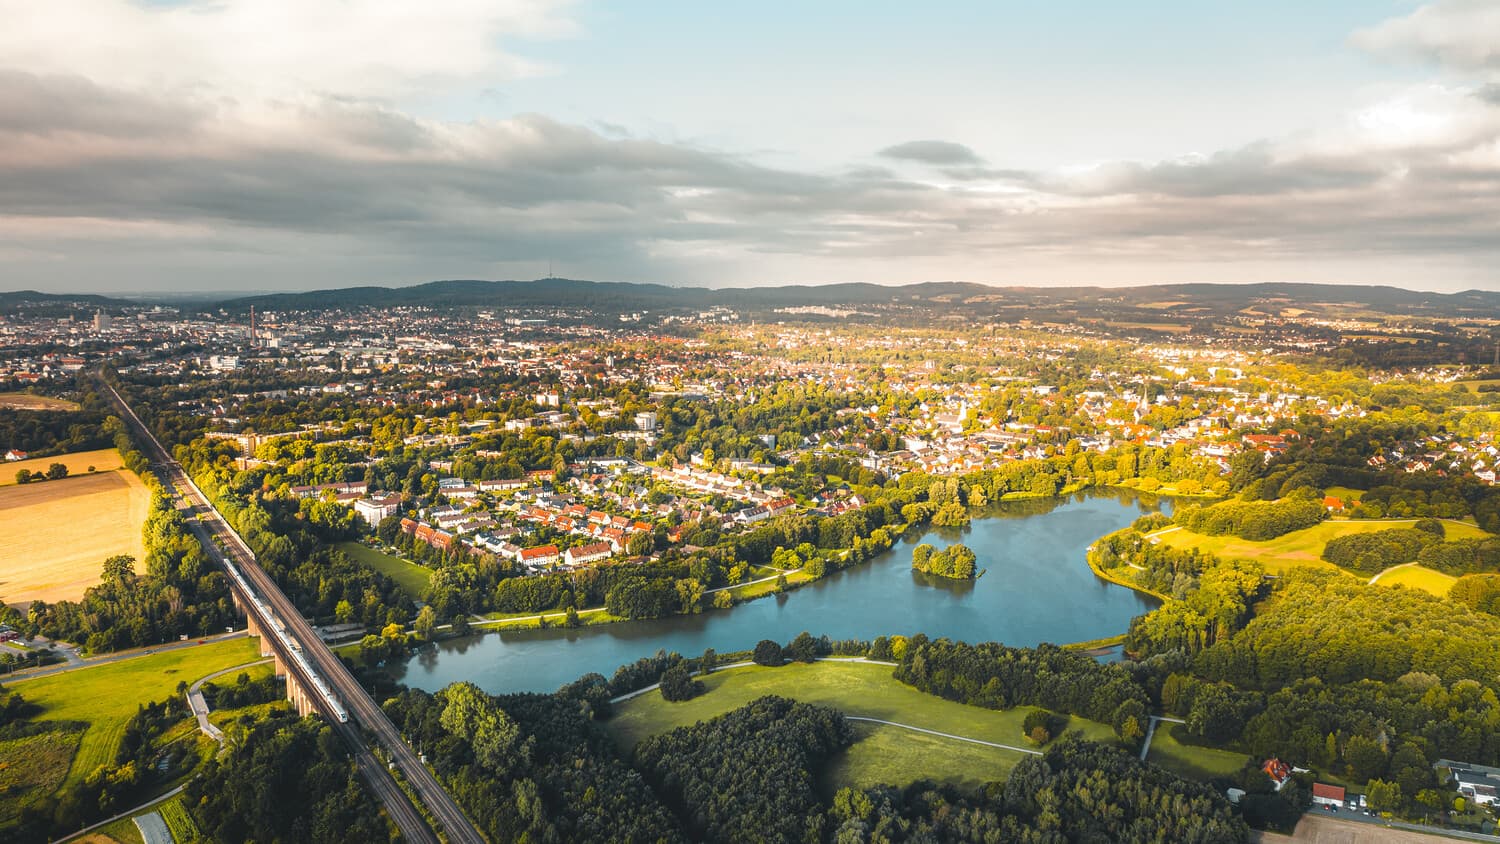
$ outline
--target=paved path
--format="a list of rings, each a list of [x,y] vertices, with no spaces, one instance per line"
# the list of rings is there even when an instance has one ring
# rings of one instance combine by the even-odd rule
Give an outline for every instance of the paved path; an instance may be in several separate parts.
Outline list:
[[[90,833],[96,830],[166,801],[183,792],[186,787],[184,783],[144,803],[119,813],[57,840],[57,844],[62,844]]]
[[[846,720],[874,723],[891,726],[940,737],[1033,755],[1043,755],[1040,750],[1025,748],[946,733],[907,724],[862,716],[846,715]]]
[[[1149,751],[1158,723],[1163,721],[1173,723],[1182,724],[1186,723],[1185,720],[1163,716],[1150,716],[1150,721],[1147,733],[1143,743],[1139,758],[1144,762],[1147,758]]]
[[[241,671],[253,666],[273,662],[273,658],[263,659],[224,669],[199,679],[192,684],[186,694],[188,704],[198,723],[200,730],[216,742],[222,743],[223,737],[222,731],[208,719],[210,710],[201,690],[204,683],[233,672]]]
[[[4,681],[8,684],[101,665],[115,663],[146,656],[151,654],[190,648],[199,646],[200,639],[191,639],[186,641],[176,641],[160,645],[117,652],[71,661],[65,664],[47,666],[19,671],[5,676]],[[232,633],[204,637],[203,641],[210,643],[246,637],[246,632],[242,630]]]
[[[158,811],[154,811],[134,817],[134,822],[142,837],[145,844],[175,844],[174,839],[165,822]]]
[[[1402,569],[1422,565],[1417,560],[1389,567],[1371,577],[1366,585],[1375,585],[1382,577]]]

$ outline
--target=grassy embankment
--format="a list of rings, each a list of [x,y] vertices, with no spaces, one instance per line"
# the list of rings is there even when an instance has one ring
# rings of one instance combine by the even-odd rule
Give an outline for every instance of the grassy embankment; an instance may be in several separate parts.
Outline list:
[[[1221,776],[1228,776],[1237,772],[1248,758],[1245,754],[1213,748],[1184,744],[1178,741],[1172,733],[1181,726],[1168,722],[1158,723],[1147,760],[1189,779],[1205,780]]]
[[[621,747],[627,750],[646,737],[721,715],[765,695],[778,695],[837,709],[848,715],[875,718],[960,736],[1019,747],[1030,747],[1020,728],[1030,706],[997,711],[965,705],[922,693],[893,679],[891,666],[856,662],[822,662],[811,664],[792,664],[773,669],[756,666],[723,670],[703,678],[709,691],[691,701],[668,703],[653,691],[619,704],[607,725]],[[827,777],[832,787],[884,783],[905,784],[922,778],[970,786],[1003,779],[1025,754],[883,725],[855,722],[857,741],[835,761]],[[1094,741],[1115,742],[1109,726],[1073,717],[1067,727]]]
[[[150,492],[136,475],[124,469],[105,469],[88,475],[86,465],[101,467],[120,464],[118,452],[111,450],[68,456],[76,462],[87,462],[79,475],[61,479],[16,486],[11,468],[31,461],[9,464],[0,479],[12,482],[0,488],[0,559],[6,562],[0,570],[0,598],[12,605],[28,605],[33,600],[55,601],[81,598],[85,589],[99,582],[103,561],[112,555],[127,554],[136,558],[138,572],[145,554],[141,532],[150,504]]]
[[[1248,559],[1260,562],[1270,574],[1279,574],[1298,567],[1311,567],[1342,571],[1320,557],[1329,540],[1340,536],[1413,526],[1415,519],[1371,520],[1335,519],[1270,540],[1254,541],[1232,536],[1207,536],[1180,528],[1170,528],[1149,535],[1166,546],[1176,548],[1197,548],[1225,559]],[[1445,595],[1457,578],[1420,566],[1405,564],[1387,570],[1376,576],[1373,582],[1389,586],[1402,585],[1424,589],[1440,596]],[[1442,520],[1448,540],[1485,538],[1491,535],[1472,524],[1462,521]]]
[[[192,682],[217,671],[261,658],[255,641],[241,638],[165,652],[33,679],[10,679],[6,685],[43,709],[36,720],[77,721],[89,723],[67,775],[67,781],[79,781],[98,766],[112,763],[127,725],[140,704],[161,700],[175,694],[178,682]]]

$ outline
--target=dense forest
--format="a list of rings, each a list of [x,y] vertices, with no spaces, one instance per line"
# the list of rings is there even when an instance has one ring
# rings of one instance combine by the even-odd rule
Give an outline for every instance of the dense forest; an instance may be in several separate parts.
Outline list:
[[[250,725],[228,748],[226,755],[209,760],[200,776],[189,781],[184,799],[201,830],[214,841],[235,844],[253,841],[310,842],[345,842],[355,844],[396,840],[396,835],[360,781],[343,744],[329,727],[315,719],[299,719],[288,713],[274,713]]]

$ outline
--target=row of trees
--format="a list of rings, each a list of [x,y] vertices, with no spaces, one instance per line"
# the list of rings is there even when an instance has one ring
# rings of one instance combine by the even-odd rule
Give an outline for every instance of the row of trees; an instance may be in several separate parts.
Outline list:
[[[1269,540],[1287,533],[1313,526],[1328,516],[1321,502],[1310,498],[1298,499],[1293,498],[1274,501],[1228,501],[1205,507],[1183,506],[1176,517],[1177,523],[1195,532],[1211,536],[1230,535],[1257,541]]]

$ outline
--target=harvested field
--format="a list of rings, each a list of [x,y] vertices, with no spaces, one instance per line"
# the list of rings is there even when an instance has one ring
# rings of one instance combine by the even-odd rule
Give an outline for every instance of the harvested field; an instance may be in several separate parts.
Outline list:
[[[80,406],[76,402],[19,392],[0,392],[0,408],[25,410],[48,411],[67,411],[78,410]]]
[[[137,559],[139,571],[144,557],[142,530],[150,502],[150,493],[136,475],[120,469],[56,481],[0,487],[0,559],[6,562],[0,573],[0,600],[14,606],[26,606],[33,600],[53,601],[80,598],[86,588],[99,582],[103,561],[114,554],[129,554]]]
[[[0,464],[0,486],[16,484],[16,474],[24,468],[35,474],[44,474],[52,463],[62,463],[68,467],[70,477],[88,474],[88,468],[92,465],[97,472],[107,472],[123,467],[123,461],[118,451],[112,448],[30,459]]]

